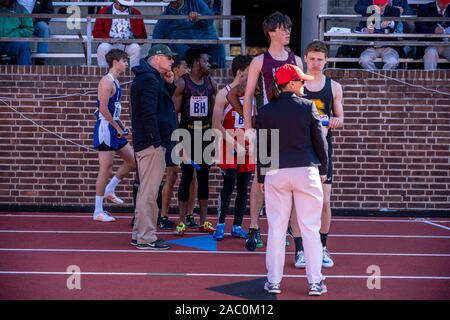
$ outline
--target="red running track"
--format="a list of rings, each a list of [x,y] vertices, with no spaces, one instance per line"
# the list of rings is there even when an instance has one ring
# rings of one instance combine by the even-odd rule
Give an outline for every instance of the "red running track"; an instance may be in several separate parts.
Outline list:
[[[129,244],[130,236],[130,215],[117,215],[118,221],[109,224],[92,221],[90,214],[78,213],[0,213],[0,299],[124,299],[201,300],[266,299],[274,297],[265,294],[262,288],[266,272],[264,249],[249,252],[244,249],[244,240],[227,237],[217,244],[217,251],[210,251],[173,244],[170,251],[159,252],[138,250]],[[450,299],[450,219],[374,218],[353,218],[335,217],[328,243],[336,266],[323,270],[329,292],[318,299]],[[307,283],[304,270],[295,269],[293,265],[294,247],[293,242],[287,249],[285,273],[282,283],[282,293],[275,298],[279,300],[291,300],[310,299],[307,295]],[[72,265],[79,266],[81,289],[68,290],[67,281],[72,274],[66,271]],[[369,266],[378,266],[381,272],[380,289],[368,289]],[[180,240],[169,232],[160,232],[160,237],[166,240]],[[263,218],[260,224],[266,241],[267,223]],[[191,237],[205,235],[193,232],[184,237]],[[248,228],[249,221],[246,217],[243,227]]]

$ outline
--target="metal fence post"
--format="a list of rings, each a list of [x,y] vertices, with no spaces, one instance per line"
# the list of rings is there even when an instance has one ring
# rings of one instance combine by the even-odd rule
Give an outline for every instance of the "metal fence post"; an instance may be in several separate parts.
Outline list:
[[[86,61],[87,65],[90,66],[92,65],[92,30],[91,17],[89,16],[87,16],[87,29],[86,44],[86,48],[87,54]]]

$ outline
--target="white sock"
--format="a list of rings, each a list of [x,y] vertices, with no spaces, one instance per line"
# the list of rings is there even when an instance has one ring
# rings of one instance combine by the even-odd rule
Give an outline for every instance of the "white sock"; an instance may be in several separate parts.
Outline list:
[[[107,194],[114,193],[115,189],[120,182],[122,180],[119,180],[115,175],[110,181],[106,187],[105,190],[105,194]]]
[[[95,201],[95,207],[94,214],[96,214],[102,212],[103,212],[103,196],[97,196],[96,194]]]

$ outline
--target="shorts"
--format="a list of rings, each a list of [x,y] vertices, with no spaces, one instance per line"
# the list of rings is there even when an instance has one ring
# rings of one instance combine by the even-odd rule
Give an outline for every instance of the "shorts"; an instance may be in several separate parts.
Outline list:
[[[179,166],[173,162],[171,157],[172,151],[176,145],[176,143],[172,144],[169,144],[166,148],[165,155],[165,159],[166,167],[174,167]]]
[[[327,137],[328,151],[328,165],[327,178],[324,184],[332,184],[333,172],[332,152],[332,144],[331,137]]]
[[[123,141],[125,142],[120,143],[117,148],[114,148],[107,145],[103,142],[97,147],[94,149],[97,149],[99,151],[116,151],[120,150],[128,144],[128,141]]]

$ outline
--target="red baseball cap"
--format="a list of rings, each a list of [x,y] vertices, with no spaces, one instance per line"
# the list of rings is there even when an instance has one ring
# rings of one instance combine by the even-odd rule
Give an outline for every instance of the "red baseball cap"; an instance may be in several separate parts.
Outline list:
[[[389,3],[389,0],[373,0],[373,3],[374,5],[383,6]]]
[[[284,84],[290,82],[290,81],[301,80],[312,80],[315,78],[312,76],[310,76],[303,73],[303,72],[298,66],[290,64],[285,64],[276,71],[275,76],[275,80],[278,85]]]
[[[449,5],[450,4],[450,0],[440,0],[440,3],[444,5]]]

